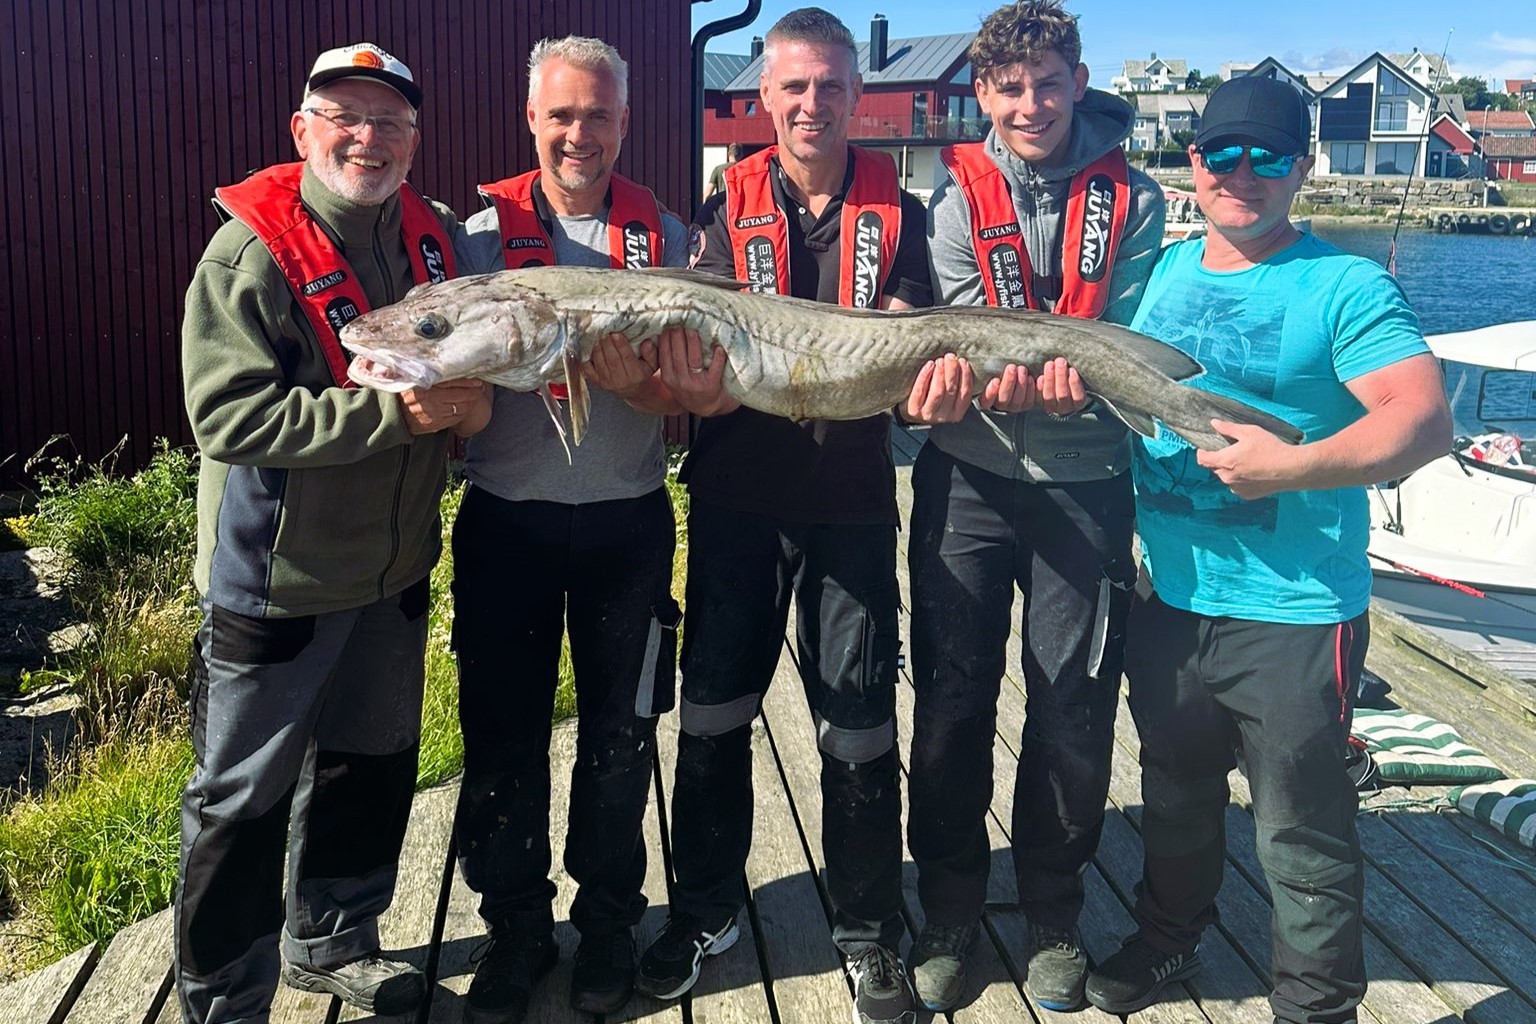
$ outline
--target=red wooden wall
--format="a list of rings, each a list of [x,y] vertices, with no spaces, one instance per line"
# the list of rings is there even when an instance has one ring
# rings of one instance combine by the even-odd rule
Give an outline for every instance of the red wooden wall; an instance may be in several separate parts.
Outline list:
[[[325,48],[368,39],[409,64],[426,92],[412,183],[466,215],[480,208],[473,185],[532,167],[537,163],[523,117],[527,53],[538,38],[576,33],[602,37],[617,46],[631,65],[631,131],[617,168],[654,188],[664,203],[688,215],[690,73],[689,0],[438,0],[370,0],[231,2],[227,0],[16,0],[0,3],[0,368],[0,487],[18,480],[22,461],[56,434],[67,434],[79,454],[95,460],[127,437],[126,462],[143,463],[156,436],[187,442],[177,356],[182,297],[198,258],[218,222],[208,200],[215,186],[239,180],[250,170],[294,157],[287,125],[312,59]]]

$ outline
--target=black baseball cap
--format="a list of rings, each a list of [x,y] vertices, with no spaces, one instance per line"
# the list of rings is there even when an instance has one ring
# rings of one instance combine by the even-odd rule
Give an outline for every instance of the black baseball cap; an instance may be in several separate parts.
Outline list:
[[[1299,91],[1292,86],[1272,78],[1241,75],[1223,83],[1211,93],[1201,119],[1201,128],[1195,139],[1195,146],[1200,149],[1210,144],[1241,144],[1261,146],[1274,152],[1295,155],[1306,154],[1310,148],[1310,119],[1306,103]]]

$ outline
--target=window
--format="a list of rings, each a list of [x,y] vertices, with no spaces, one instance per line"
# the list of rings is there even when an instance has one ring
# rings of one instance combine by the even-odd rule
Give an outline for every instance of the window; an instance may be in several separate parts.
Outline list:
[[[1379,68],[1378,75],[1377,90],[1379,96],[1406,96],[1410,94],[1410,87],[1401,78],[1384,68]]]
[[[1376,147],[1375,174],[1382,175],[1406,175],[1415,172],[1418,153],[1418,143],[1378,143]]]
[[[1536,160],[1527,160],[1523,162],[1523,174],[1536,174]]]
[[[1408,103],[1405,99],[1396,101],[1378,101],[1376,108],[1376,118],[1373,130],[1380,132],[1398,132],[1407,131]]]
[[[755,100],[748,100],[746,103],[745,112],[746,116],[755,116],[757,104]]]
[[[1359,175],[1364,173],[1365,144],[1360,142],[1335,142],[1330,145],[1329,158],[1331,173],[1341,175],[1350,174]]]

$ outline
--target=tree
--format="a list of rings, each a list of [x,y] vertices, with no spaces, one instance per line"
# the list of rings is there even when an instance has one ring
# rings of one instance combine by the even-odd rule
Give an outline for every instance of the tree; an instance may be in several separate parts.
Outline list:
[[[1203,75],[1198,68],[1190,70],[1184,84],[1184,91],[1191,92],[1210,92],[1223,82],[1219,75]]]
[[[1471,76],[1463,76],[1445,88],[1446,93],[1458,94],[1463,97],[1466,110],[1482,110],[1490,108],[1494,101],[1483,79]]]
[[[1212,91],[1220,85],[1223,81],[1219,75],[1210,75],[1202,77],[1199,87],[1201,91],[1208,92]]]
[[[1188,74],[1184,86],[1185,91],[1195,91],[1199,89],[1202,76],[1198,69],[1191,69]]]

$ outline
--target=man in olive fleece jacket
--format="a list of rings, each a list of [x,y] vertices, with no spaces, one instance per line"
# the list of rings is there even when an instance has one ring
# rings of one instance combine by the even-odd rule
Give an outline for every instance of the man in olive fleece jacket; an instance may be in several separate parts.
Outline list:
[[[424,990],[419,971],[379,955],[378,915],[389,905],[415,780],[430,571],[439,554],[438,504],[444,483],[447,430],[469,434],[489,417],[488,389],[478,382],[454,382],[397,395],[343,386],[346,361],[334,329],[362,311],[396,301],[417,282],[450,276],[457,220],[403,184],[419,139],[415,124],[421,94],[403,63],[369,43],[323,53],[290,125],[303,164],[278,165],[218,194],[229,220],[212,239],[187,292],[183,361],[187,411],[201,450],[197,581],[204,616],[193,651],[192,721],[197,764],[183,797],[181,869],[176,900],[176,981],[183,1015],[188,1022],[266,1022],[279,974],[297,988],[331,992],[363,1010],[396,1014],[418,1003]],[[282,896],[285,844],[290,858],[285,914]]]

